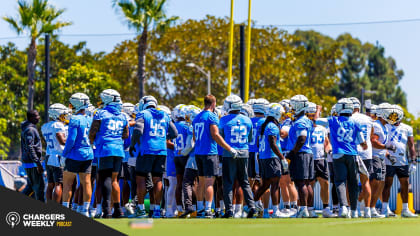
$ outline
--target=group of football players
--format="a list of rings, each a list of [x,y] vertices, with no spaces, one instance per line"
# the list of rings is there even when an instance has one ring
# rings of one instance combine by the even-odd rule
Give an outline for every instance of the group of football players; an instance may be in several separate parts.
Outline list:
[[[365,114],[361,114],[361,104],[357,98],[342,98],[332,108],[328,118],[321,118],[322,107],[310,102],[303,94],[271,104],[264,98],[251,99],[245,104],[239,96],[231,95],[225,98],[222,106],[217,106],[214,95],[206,95],[203,109],[193,105],[179,104],[171,110],[159,104],[153,96],[144,96],[137,104],[123,103],[120,94],[111,88],[100,93],[101,104],[95,109],[86,93],[74,93],[69,100],[70,108],[62,104],[52,104],[49,109],[50,121],[42,126],[41,131],[46,143],[47,199],[71,208],[86,216],[111,218],[164,218],[214,218],[218,217],[229,218],[255,217],[272,218],[319,218],[314,209],[314,185],[319,181],[321,198],[323,204],[322,217],[364,218],[379,218],[395,216],[388,204],[393,179],[396,174],[400,183],[402,203],[402,217],[418,217],[408,208],[409,188],[409,175],[417,169],[412,128],[402,122],[405,113],[399,106],[386,103],[368,106]],[[381,200],[382,209],[377,210],[377,199]]]

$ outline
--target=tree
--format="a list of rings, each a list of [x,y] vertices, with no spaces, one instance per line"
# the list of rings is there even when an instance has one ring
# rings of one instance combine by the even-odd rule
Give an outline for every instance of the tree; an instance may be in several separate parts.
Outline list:
[[[28,110],[32,110],[34,106],[35,80],[36,82],[35,74],[37,50],[36,40],[40,38],[44,34],[52,34],[62,28],[72,24],[69,22],[59,21],[58,18],[64,11],[64,9],[56,9],[53,5],[48,4],[48,0],[34,0],[31,2],[24,0],[19,0],[18,3],[19,7],[18,11],[18,15],[16,18],[12,17],[3,17],[4,20],[9,23],[12,28],[19,34],[26,33],[30,36],[30,44],[27,53],[28,60],[27,61],[28,89],[28,101],[27,106]]]
[[[145,78],[146,74],[145,67],[149,31],[154,30],[160,31],[162,32],[174,23],[179,17],[167,17],[165,13],[164,6],[167,0],[113,0],[113,6],[119,10],[124,16],[129,28],[134,29],[139,35],[137,52],[138,56],[138,65],[137,72],[139,87],[139,99],[145,95]]]

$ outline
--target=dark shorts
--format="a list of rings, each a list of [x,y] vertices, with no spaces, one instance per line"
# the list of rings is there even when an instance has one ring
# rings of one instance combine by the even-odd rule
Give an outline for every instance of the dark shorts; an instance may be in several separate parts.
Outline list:
[[[292,181],[299,180],[313,180],[315,175],[314,172],[314,165],[313,154],[300,152],[298,153],[292,157],[291,162],[289,168]]]
[[[63,169],[62,167],[58,167],[47,165],[46,169],[47,173],[48,184],[49,183],[63,183]]]
[[[372,160],[373,173],[372,174],[370,177],[371,181],[373,179],[380,181],[385,181],[386,169],[385,160],[378,157],[373,157]]]
[[[370,177],[373,173],[373,170],[372,159],[366,159],[368,160],[363,160],[363,162],[365,166],[366,167]]]
[[[255,179],[257,175],[256,170],[256,160],[257,162],[256,153],[254,152],[249,152],[248,169],[248,177],[254,179]]]
[[[147,155],[140,156],[137,158],[136,163],[136,174],[140,176],[147,177],[148,173],[150,173],[155,177],[162,177],[163,173],[165,173],[166,169],[166,156],[164,155],[149,155],[145,154]]]
[[[66,157],[64,171],[66,171],[74,173],[84,173],[89,174],[91,173],[92,165],[92,160],[80,161],[75,160],[67,158]]]
[[[175,165],[176,175],[181,175],[183,176],[185,171],[185,167],[188,160],[188,156],[175,156],[174,159]]]
[[[130,176],[128,163],[127,162],[123,162],[122,164],[122,168],[120,170],[118,177],[119,179],[123,179],[127,181],[130,180]]]
[[[98,171],[111,169],[113,173],[114,172],[120,172],[122,164],[122,157],[110,156],[106,157],[103,157],[99,158]]]
[[[98,176],[96,176],[97,174],[97,170],[98,172],[97,167],[97,166],[92,164],[91,175],[92,176],[95,178]]]
[[[212,177],[214,177],[218,175],[219,171],[219,162],[218,155],[195,155],[196,159],[197,169],[198,167],[199,176]]]
[[[315,179],[319,177],[324,179],[327,180],[329,179],[329,172],[328,163],[326,159],[321,159],[317,160],[314,160],[314,167],[315,175]]]
[[[398,178],[405,178],[409,177],[409,165],[401,166],[396,166],[386,165],[386,177],[394,177],[396,174]]]
[[[334,173],[333,162],[328,162],[329,175],[330,183],[334,183]]]
[[[267,159],[260,159],[260,171],[261,169],[260,175],[262,179],[267,179],[275,177],[281,177],[281,166],[279,158],[269,158]]]

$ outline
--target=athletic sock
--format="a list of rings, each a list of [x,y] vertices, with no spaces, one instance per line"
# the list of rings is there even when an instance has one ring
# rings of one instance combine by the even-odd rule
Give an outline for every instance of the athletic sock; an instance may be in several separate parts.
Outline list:
[[[323,204],[323,207],[324,209],[329,208],[329,204]]]
[[[197,206],[195,205],[192,206],[193,210],[193,211],[197,211]]]
[[[206,201],[206,206],[205,210],[207,211],[211,211],[212,206],[212,202],[210,202]]]
[[[82,212],[84,208],[84,205],[78,205],[78,209],[77,210],[78,212]]]
[[[72,205],[72,210],[77,211],[78,209],[78,204],[74,203]]]
[[[388,208],[388,202],[383,202],[382,205],[382,212],[385,212]]]
[[[96,212],[98,213],[102,213],[102,208],[101,204],[97,204]]]
[[[308,211],[310,211],[314,210],[314,207],[307,207]]]
[[[161,210],[160,209],[160,205],[155,204],[154,206],[154,210],[157,211]]]
[[[145,208],[144,204],[138,204],[137,207],[139,210],[144,210]]]
[[[278,205],[274,205],[272,207],[273,211],[273,215],[276,211],[277,213],[278,207]]]
[[[408,203],[404,203],[402,204],[403,206],[403,210],[408,210],[409,208],[408,207]]]
[[[307,210],[308,209],[307,206],[301,206],[300,209],[303,210]]]
[[[67,208],[69,208],[69,202],[62,202],[62,205]]]
[[[183,212],[183,208],[182,205],[177,205],[177,208],[178,212]]]
[[[90,202],[85,202],[84,201],[82,210],[84,211],[88,211],[90,206]]]
[[[198,211],[202,210],[204,208],[203,201],[197,201],[197,207]]]
[[[222,200],[219,201],[219,202],[221,210],[225,209],[224,201]]]
[[[242,205],[238,204],[235,204],[235,208],[234,206],[235,209],[234,212],[237,213],[235,212],[240,212],[242,209]]]
[[[286,209],[290,209],[290,202],[285,202],[284,205],[285,210]]]
[[[296,209],[297,207],[297,201],[292,201],[291,203],[291,207]]]

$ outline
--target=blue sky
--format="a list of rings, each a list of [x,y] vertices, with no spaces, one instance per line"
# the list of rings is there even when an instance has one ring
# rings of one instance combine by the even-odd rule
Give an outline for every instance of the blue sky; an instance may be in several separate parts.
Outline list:
[[[327,0],[297,0],[293,1],[279,0],[254,0],[252,4],[252,19],[259,25],[317,24],[330,23],[376,21],[420,18],[420,1],[412,0],[355,0],[349,1]],[[405,76],[401,82],[401,86],[408,96],[408,107],[410,112],[415,114],[420,113],[420,95],[420,80],[416,78],[420,73],[419,59],[420,51],[418,44],[420,40],[420,22],[408,22],[410,23],[340,26],[330,26],[299,28],[303,30],[313,29],[335,38],[342,33],[347,32],[358,38],[364,42],[368,41],[373,43],[377,41],[385,47],[386,55],[395,57],[398,67],[404,70]],[[86,34],[131,33],[122,22],[122,18],[112,9],[112,0],[50,0],[56,7],[68,9],[63,15],[64,19],[73,21],[73,25],[64,29],[61,34]],[[178,15],[182,20],[191,19],[202,19],[207,14],[223,17],[230,15],[230,0],[168,0],[167,11],[168,15]],[[89,48],[94,51],[111,51],[115,45],[123,40],[133,38],[128,36],[96,37],[61,37],[62,41],[73,44],[79,41],[86,41]],[[1,38],[17,36],[2,19],[0,25],[0,44],[4,44],[8,41],[14,42],[22,49],[27,46],[28,42],[27,38],[11,39],[1,39]],[[235,22],[242,22],[247,20],[248,0],[235,0],[235,11],[234,18]],[[16,0],[1,0],[0,16],[15,14],[17,6]],[[292,33],[298,28],[289,27],[284,29]]]

